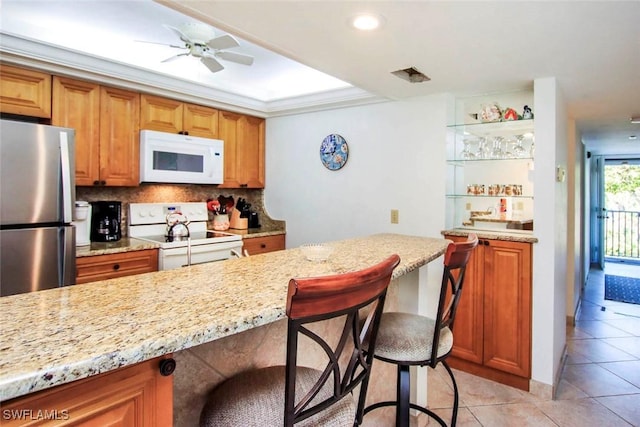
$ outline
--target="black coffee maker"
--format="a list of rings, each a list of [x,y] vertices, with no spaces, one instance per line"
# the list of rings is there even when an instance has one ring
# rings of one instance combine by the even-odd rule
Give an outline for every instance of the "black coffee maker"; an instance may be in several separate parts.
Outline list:
[[[121,202],[117,201],[98,201],[96,202],[91,202],[92,207],[91,234],[90,240],[93,242],[111,242],[121,240]]]

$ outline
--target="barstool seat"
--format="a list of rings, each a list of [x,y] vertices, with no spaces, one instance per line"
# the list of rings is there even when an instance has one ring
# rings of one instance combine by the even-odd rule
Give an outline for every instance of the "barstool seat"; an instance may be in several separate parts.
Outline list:
[[[275,366],[261,369],[251,370],[238,374],[212,393],[202,413],[202,427],[239,426],[283,426],[285,402],[285,366]],[[335,426],[352,426],[356,415],[357,402],[351,393],[326,410],[296,424],[296,427]],[[306,395],[317,382],[322,372],[315,369],[304,367],[298,367],[296,374],[296,394]],[[314,404],[331,397],[333,390],[325,385],[310,404]]]
[[[376,358],[389,361],[420,362],[427,360],[431,357],[436,324],[435,320],[422,316],[408,313],[396,312],[383,313],[383,325],[379,329],[375,352]],[[453,344],[453,334],[448,327],[442,329],[438,344],[437,357],[442,357],[451,351]]]

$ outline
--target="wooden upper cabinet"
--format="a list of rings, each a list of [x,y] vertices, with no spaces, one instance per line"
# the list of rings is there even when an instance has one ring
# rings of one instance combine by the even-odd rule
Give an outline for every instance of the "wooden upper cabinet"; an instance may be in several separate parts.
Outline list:
[[[184,103],[183,130],[189,135],[216,139],[219,137],[218,132],[219,113],[217,109],[199,105]]]
[[[140,129],[154,130],[171,133],[181,133],[201,137],[214,139],[218,137],[218,110],[213,108],[186,103],[166,98],[149,95],[141,95]]]
[[[94,83],[59,77],[53,77],[53,103],[52,124],[76,129],[75,145],[76,161],[76,185],[81,186],[103,185],[110,186],[137,186],[139,182],[139,126],[140,102],[138,93],[124,90],[106,87]]]
[[[219,136],[224,142],[224,183],[218,187],[222,188],[264,188],[265,184],[265,120],[260,118],[220,110],[219,119]]]
[[[43,118],[51,118],[51,75],[46,73],[25,69],[4,64],[0,64],[0,112],[4,113]]]
[[[139,186],[139,157],[140,153],[139,142],[140,97],[139,93],[107,87],[101,87],[100,118],[100,157],[101,161],[100,174],[100,179],[110,186]]]
[[[100,144],[100,118],[99,114],[100,100],[100,88],[98,84],[55,76],[53,80],[53,92],[52,125],[75,129],[75,145],[76,185],[83,186],[94,185],[94,181],[99,180],[100,166],[99,156]]]
[[[182,102],[160,97],[145,95],[141,95],[140,129],[154,130],[159,131],[173,133],[178,133],[182,131],[183,127],[183,104]]]

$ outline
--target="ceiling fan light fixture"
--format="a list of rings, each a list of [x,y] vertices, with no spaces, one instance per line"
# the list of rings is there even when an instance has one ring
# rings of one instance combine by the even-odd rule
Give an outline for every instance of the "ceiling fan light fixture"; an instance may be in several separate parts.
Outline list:
[[[365,31],[370,31],[375,30],[381,27],[384,21],[381,15],[367,13],[363,13],[354,16],[349,20],[350,26],[358,30]]]
[[[414,67],[409,67],[409,68],[397,70],[392,72],[392,74],[398,77],[411,83],[418,83],[432,80],[429,77],[418,70]]]

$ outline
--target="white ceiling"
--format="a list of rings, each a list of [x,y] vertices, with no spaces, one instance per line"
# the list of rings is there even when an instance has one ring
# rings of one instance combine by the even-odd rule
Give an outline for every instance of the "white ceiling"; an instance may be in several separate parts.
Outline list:
[[[1,0],[0,27],[5,34],[15,34],[168,74],[258,101],[267,112],[295,97],[326,93],[344,97],[344,91],[357,89],[372,99],[398,99],[445,92],[460,96],[529,88],[535,78],[556,77],[572,116],[576,121],[588,149],[597,154],[640,154],[640,127],[629,123],[630,116],[640,116],[640,3],[635,1],[469,1],[283,1],[209,0],[205,1],[159,0],[163,5],[150,1],[83,0],[63,1]],[[235,51],[256,56],[252,67],[223,62],[226,69],[213,75],[193,57],[162,64],[162,60],[176,53],[175,49],[139,41],[176,44],[177,40],[162,24],[178,25],[196,19],[239,37],[241,45]],[[376,13],[384,17],[384,26],[376,32],[360,33],[346,25],[350,17],[363,11]],[[432,78],[430,82],[411,84],[392,75],[391,71],[414,66]],[[639,137],[634,143],[627,139],[633,133]]]

